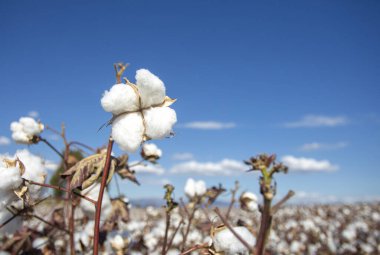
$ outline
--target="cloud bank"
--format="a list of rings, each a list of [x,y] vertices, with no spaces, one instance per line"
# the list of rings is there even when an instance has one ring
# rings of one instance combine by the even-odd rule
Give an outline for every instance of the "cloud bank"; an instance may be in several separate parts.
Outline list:
[[[282,162],[287,166],[288,166],[290,171],[309,172],[327,172],[334,171],[339,169],[339,166],[335,165],[334,165],[327,160],[318,160],[311,158],[297,157],[299,158],[289,155],[282,157]]]
[[[248,169],[248,167],[242,163],[242,162],[230,159],[224,159],[217,162],[200,162],[193,160],[182,163],[177,164],[173,166],[170,170],[171,173],[190,173],[209,176],[222,175],[226,176],[231,175],[238,174]]]
[[[236,124],[232,122],[226,122],[206,121],[196,121],[194,122],[189,122],[182,125],[182,127],[187,128],[193,129],[210,130],[215,130],[228,129],[235,128],[236,126]]]
[[[288,128],[312,127],[333,127],[345,125],[348,123],[348,119],[346,117],[342,116],[335,116],[335,117],[320,115],[306,115],[300,120],[292,122],[285,123],[284,126]]]

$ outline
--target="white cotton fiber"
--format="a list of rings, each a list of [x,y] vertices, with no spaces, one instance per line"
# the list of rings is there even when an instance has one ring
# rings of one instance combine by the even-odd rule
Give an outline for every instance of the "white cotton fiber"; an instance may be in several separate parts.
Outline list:
[[[132,87],[128,85],[120,83],[121,84],[115,84],[109,91],[105,91],[103,96],[101,99],[101,104],[104,110],[112,113],[116,115],[128,111],[135,111],[139,109],[138,97],[136,93]]]
[[[13,122],[11,123],[10,128],[12,132],[12,138],[15,142],[23,144],[30,144],[33,136],[38,135],[43,131],[44,127],[44,125],[35,121],[33,118],[27,117],[21,117],[18,122]]]
[[[143,147],[142,148],[143,151],[145,156],[148,157],[153,156],[160,157],[162,156],[162,152],[155,144],[151,143],[144,143]]]
[[[214,247],[217,252],[222,252],[226,255],[247,255],[251,253],[236,237],[228,228],[220,231],[216,233],[213,239],[213,243]],[[243,227],[233,227],[234,231],[240,236],[252,247],[254,247],[256,240],[252,234],[247,228]]]
[[[137,150],[142,142],[143,137],[144,129],[142,118],[140,113],[132,113],[123,115],[115,119],[112,125],[112,137],[122,150],[129,152],[133,152]]]
[[[207,188],[206,187],[206,183],[202,180],[196,181],[191,178],[189,178],[186,183],[185,186],[184,190],[186,195],[190,198],[192,198],[198,196],[198,197],[203,196],[206,192]]]
[[[25,167],[25,172],[22,176],[24,179],[33,181],[41,183],[44,183],[47,174],[43,159],[29,152],[29,151],[25,149],[23,150],[19,150],[15,153],[15,157],[18,157]],[[30,194],[32,199],[36,199],[38,198],[40,194],[41,186],[33,185],[28,185],[28,190]]]
[[[155,107],[144,111],[144,115],[146,123],[146,135],[152,139],[161,139],[169,136],[172,132],[173,126],[177,121],[176,112],[172,109],[168,107]]]
[[[165,88],[164,84],[158,77],[153,74],[148,70],[144,69],[141,69],[136,72],[136,83],[142,100],[142,104],[143,108],[149,107],[153,105],[157,105],[163,103],[165,98]]]
[[[20,174],[20,169],[17,167],[11,167],[7,168],[1,161],[0,170],[0,192],[2,193],[6,191],[12,191],[21,185],[22,181]],[[2,161],[3,160],[0,156],[0,160]]]
[[[31,135],[31,136],[40,134],[44,128],[44,126],[40,123],[36,122],[33,118],[27,117],[21,117],[19,121],[23,126],[23,130],[27,135]]]
[[[101,220],[103,221],[108,217],[112,210],[112,207],[110,198],[106,189],[103,195],[102,205],[101,216]],[[100,183],[95,183],[86,189],[82,190],[81,194],[92,199],[96,201],[98,197],[100,190]],[[81,199],[80,206],[80,207],[85,214],[92,219],[95,215],[95,205],[88,201],[84,199]]]

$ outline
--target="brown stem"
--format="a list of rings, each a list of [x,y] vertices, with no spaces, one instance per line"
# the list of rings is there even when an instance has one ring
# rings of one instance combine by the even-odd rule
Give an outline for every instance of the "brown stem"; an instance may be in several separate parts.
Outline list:
[[[178,225],[173,234],[167,245],[166,252],[166,254],[171,247],[175,237],[181,226],[184,223],[183,220],[181,220]]]
[[[94,238],[93,249],[93,253],[94,255],[98,255],[99,245],[99,234],[100,224],[101,208],[103,196],[107,181],[109,169],[110,169],[111,158],[111,154],[113,145],[113,140],[111,136],[108,143],[106,160],[103,172],[99,194],[95,208],[96,208],[95,217]]]
[[[48,141],[44,138],[41,137],[41,135],[38,139],[43,142],[49,147],[57,154],[63,159],[64,159],[64,155],[57,149]]]
[[[34,215],[28,215],[31,216],[41,221],[50,226],[54,228],[56,228],[65,232],[69,234],[70,233],[69,230],[66,229],[51,223],[45,220],[39,216],[32,214]]]
[[[62,186],[57,186],[48,184],[40,183],[28,180],[25,180],[30,184],[45,187],[49,188],[66,192],[71,192],[65,188],[61,187]],[[96,201],[88,197],[81,194],[76,191],[72,191],[75,195],[84,199],[90,202],[95,205],[96,203]]]
[[[78,145],[85,148],[94,153],[98,152],[96,151],[97,150],[83,143],[76,141],[72,141],[67,145],[69,146],[74,145]]]
[[[265,248],[265,244],[270,231],[272,219],[271,210],[271,200],[264,198],[264,207],[262,213],[260,228],[256,244],[255,251],[254,255],[263,255]]]
[[[184,255],[189,254],[194,251],[201,249],[205,249],[208,248],[208,243],[204,243],[202,244],[198,244],[191,248],[181,253],[180,255]]]
[[[167,251],[166,248],[168,235],[170,224],[170,211],[169,213],[166,209],[166,225],[164,238],[163,242],[162,251],[162,255],[165,255]]]
[[[279,210],[281,206],[285,204],[289,199],[295,195],[295,192],[291,190],[289,190],[287,194],[278,202],[272,207],[272,215],[273,215]]]
[[[182,243],[182,247],[181,252],[184,252],[188,235],[190,231],[191,224],[195,214],[195,212],[197,209],[197,204],[198,203],[194,202],[194,206],[192,211],[190,215],[188,220],[188,224],[184,235]]]
[[[235,202],[235,200],[236,192],[237,192],[239,188],[239,184],[237,180],[235,183],[235,185],[234,189],[231,190],[231,199],[228,209],[226,213],[226,217],[225,215],[226,220],[228,220],[230,213]]]
[[[252,250],[252,247],[238,234],[228,222],[223,216],[220,211],[219,208],[215,208],[214,210],[219,217],[223,223],[232,233],[248,250]]]

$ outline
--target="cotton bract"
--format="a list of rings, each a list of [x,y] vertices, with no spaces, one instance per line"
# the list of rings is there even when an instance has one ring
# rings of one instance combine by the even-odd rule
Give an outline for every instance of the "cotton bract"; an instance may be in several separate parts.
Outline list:
[[[185,194],[190,198],[199,197],[203,196],[206,192],[206,183],[202,180],[196,181],[191,178],[189,178],[186,183],[185,188]]]
[[[225,229],[220,231],[216,233],[212,239],[212,241],[215,251],[222,253],[226,255],[247,255],[251,253],[236,237],[228,228]],[[252,247],[254,247],[256,240],[252,234],[247,228],[243,227],[233,227],[234,231],[240,236]]]
[[[12,138],[16,143],[27,144],[31,144],[32,142],[32,138],[35,136],[39,135],[44,129],[44,125],[41,123],[36,122],[33,118],[27,117],[21,117],[18,122],[12,122],[10,126],[10,128],[12,132]]]
[[[122,150],[130,152],[136,151],[144,140],[151,139],[161,139],[170,135],[173,127],[177,120],[175,111],[169,107],[174,101],[166,96],[164,83],[156,76],[146,69],[141,69],[136,72],[136,85],[131,83],[123,84],[124,83],[115,84],[109,91],[105,91],[101,100],[101,104],[104,110],[113,114],[114,118],[112,124],[112,137]]]

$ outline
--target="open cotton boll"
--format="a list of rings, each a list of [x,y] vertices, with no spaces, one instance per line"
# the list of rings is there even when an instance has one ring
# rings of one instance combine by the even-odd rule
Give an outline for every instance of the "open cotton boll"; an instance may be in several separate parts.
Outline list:
[[[155,144],[151,143],[144,143],[143,147],[142,148],[144,155],[148,157],[153,156],[160,157],[162,156],[162,152]]]
[[[22,150],[17,150],[14,157],[18,157],[25,167],[25,171],[22,177],[27,180],[36,181],[34,182],[44,183],[47,174],[43,159],[31,153],[26,149]],[[28,190],[32,199],[37,199],[40,194],[41,186],[33,185],[28,185]]]
[[[26,134],[27,133],[21,132],[17,131],[19,132],[13,132],[12,135],[12,139],[17,143],[24,144],[28,144],[30,143],[30,139],[29,138]]]
[[[191,178],[189,178],[186,183],[185,185],[185,189],[184,190],[186,195],[190,198],[196,197],[197,196],[201,196],[205,194],[207,189],[206,186],[205,182],[201,180],[197,181],[196,181]]]
[[[27,135],[31,135],[31,136],[40,134],[43,130],[44,129],[44,125],[35,121],[33,118],[29,117],[21,117],[19,121],[23,126],[23,130]]]
[[[258,210],[257,197],[254,193],[248,192],[244,192],[240,197],[239,202],[240,200],[240,205],[242,209],[248,211],[253,212]]]
[[[128,111],[134,111],[138,110],[139,106],[138,96],[132,87],[128,85],[120,83],[121,84],[115,84],[109,91],[105,91],[103,96],[101,99],[101,104],[104,110],[112,113],[116,115]]]
[[[123,150],[129,152],[133,152],[137,150],[142,142],[143,137],[144,129],[142,118],[140,113],[132,113],[123,115],[115,119],[112,126],[112,136],[114,140],[119,146]]]
[[[146,124],[146,134],[149,138],[154,139],[161,139],[167,137],[171,134],[173,126],[177,121],[176,112],[172,109],[168,107],[156,107],[146,110],[143,112]]]
[[[163,82],[156,76],[146,69],[141,69],[136,71],[136,83],[142,102],[142,107],[144,108],[163,103],[165,98],[165,87]]]
[[[216,252],[222,252],[226,255],[247,255],[251,253],[236,237],[228,228],[217,232],[213,238],[213,245]],[[240,236],[253,248],[256,242],[256,239],[248,229],[244,227],[233,227],[234,231]]]
[[[112,209],[111,201],[109,197],[108,192],[104,192],[102,203],[101,218],[103,222],[108,216],[111,213]],[[81,194],[86,196],[96,201],[98,199],[100,188],[100,183],[96,183],[81,191]],[[91,218],[95,217],[95,206],[90,202],[86,200],[82,199],[80,203],[80,207],[85,214]]]

